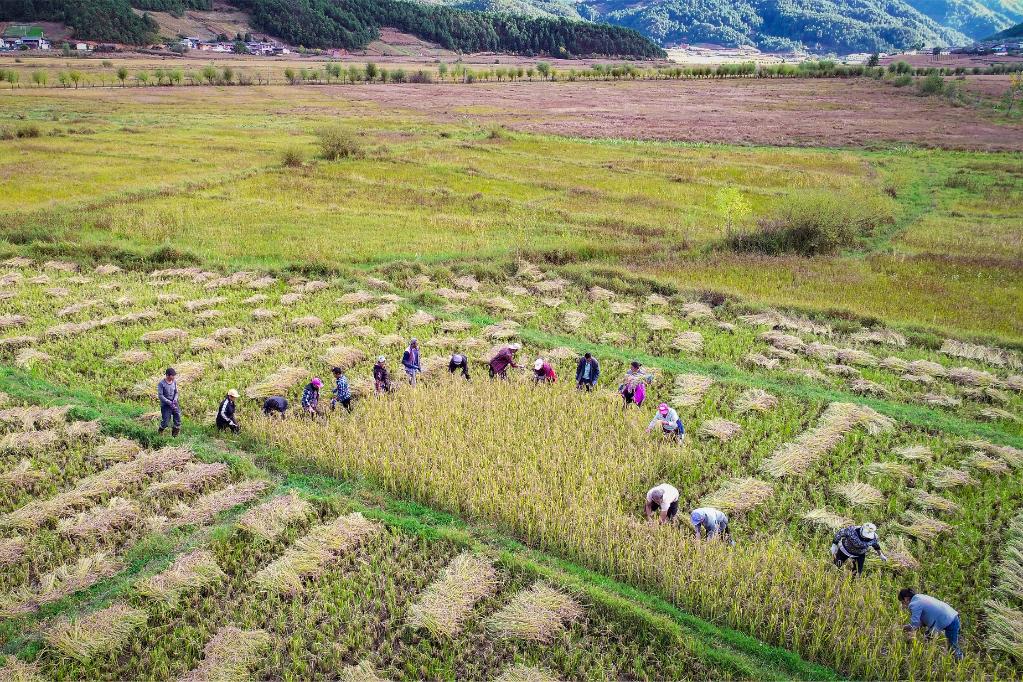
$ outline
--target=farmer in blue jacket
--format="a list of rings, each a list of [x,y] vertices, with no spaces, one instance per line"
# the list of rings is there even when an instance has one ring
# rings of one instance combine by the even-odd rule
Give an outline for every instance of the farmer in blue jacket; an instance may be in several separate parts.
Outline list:
[[[898,598],[903,607],[910,612],[910,621],[904,628],[907,642],[915,637],[916,631],[922,628],[929,635],[933,636],[939,631],[945,634],[949,650],[957,661],[963,659],[963,653],[959,645],[961,622],[958,612],[948,604],[929,595],[917,594],[912,588],[903,588],[898,594]]]
[[[404,351],[401,362],[412,386],[415,386],[417,382],[417,375],[421,372],[420,361],[420,356],[418,340],[414,338],[410,341],[408,348]]]
[[[333,367],[332,372],[335,379],[335,385],[331,402],[331,410],[335,409],[337,404],[341,404],[344,408],[350,412],[352,411],[351,400],[352,402],[352,395],[349,382],[341,367]]]
[[[590,352],[586,352],[577,365],[576,380],[578,389],[583,390],[590,391],[595,387],[600,374],[600,369],[599,362],[594,358]]]
[[[165,377],[158,383],[157,391],[161,414],[161,420],[158,433],[163,434],[167,427],[172,424],[172,437],[179,436],[182,421],[179,403],[179,395],[175,369],[171,367],[166,370]]]

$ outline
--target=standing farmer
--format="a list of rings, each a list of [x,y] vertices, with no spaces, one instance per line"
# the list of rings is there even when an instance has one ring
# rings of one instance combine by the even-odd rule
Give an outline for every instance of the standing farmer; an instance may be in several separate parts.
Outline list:
[[[321,378],[315,377],[305,388],[302,393],[301,404],[304,412],[313,417],[317,417],[318,409],[319,394],[323,384]]]
[[[835,566],[841,568],[849,559],[853,560],[856,575],[862,575],[866,554],[873,548],[884,562],[888,559],[882,550],[877,537],[876,526],[871,523],[865,523],[861,526],[850,526],[843,528],[836,532],[831,548],[831,552]]]
[[[963,653],[959,645],[959,638],[961,627],[960,615],[949,604],[928,595],[918,594],[911,588],[903,588],[898,594],[898,598],[903,607],[910,612],[910,621],[904,628],[907,641],[911,641],[914,637],[917,630],[923,627],[928,635],[935,635],[939,630],[945,633],[949,650],[957,661],[963,660]]]
[[[644,512],[646,517],[649,521],[657,512],[659,519],[659,523],[671,522],[677,514],[679,503],[679,492],[675,487],[667,483],[662,483],[649,490],[646,496],[646,502]]]
[[[598,361],[594,358],[590,352],[586,352],[577,364],[576,379],[578,389],[583,390],[590,391],[595,387],[600,374],[600,367]]]
[[[534,381],[537,383],[555,383],[558,379],[552,366],[542,358],[538,358],[534,364]]]
[[[665,403],[661,403],[658,408],[657,412],[649,424],[646,431],[649,432],[660,425],[661,431],[666,437],[675,437],[679,443],[683,443],[685,432],[684,426],[677,412]]]
[[[623,409],[627,408],[631,403],[640,407],[645,399],[646,387],[646,383],[650,382],[654,378],[650,374],[643,372],[641,365],[638,361],[632,361],[630,367],[627,371],[619,388],[619,392],[622,396],[624,401]]]
[[[501,348],[495,356],[490,361],[489,366],[491,378],[496,378],[507,379],[507,371],[508,367],[517,368],[520,366],[515,362],[515,355],[521,349],[521,345],[517,343],[513,343]]]
[[[375,394],[387,393],[391,391],[391,384],[389,371],[386,366],[386,357],[382,355],[377,357],[377,361],[372,370],[375,390]]]
[[[451,356],[448,367],[449,373],[454,374],[460,371],[465,380],[470,381],[468,357],[463,353],[456,353]]]
[[[333,367],[332,372],[335,379],[335,386],[333,390],[333,396],[331,400],[331,409],[334,410],[337,404],[341,404],[344,408],[350,412],[352,411],[351,403],[352,397],[349,382],[341,367]]]
[[[733,544],[729,529],[729,521],[727,515],[714,507],[704,507],[696,509],[691,512],[690,520],[697,540],[702,540],[705,532],[707,541],[719,537]]]
[[[216,419],[216,426],[218,430],[229,429],[236,434],[240,432],[240,427],[235,419],[236,400],[241,396],[236,389],[230,389],[221,403],[218,409],[218,413]]]
[[[417,339],[413,338],[410,342],[408,347],[404,352],[402,358],[402,364],[412,386],[415,386],[417,382],[417,375],[421,372],[419,344]]]
[[[176,437],[180,434],[181,420],[178,386],[176,382],[176,370],[171,367],[166,370],[165,377],[158,383],[157,392],[160,404],[161,420],[158,433],[163,434],[167,427],[173,423],[172,436]]]

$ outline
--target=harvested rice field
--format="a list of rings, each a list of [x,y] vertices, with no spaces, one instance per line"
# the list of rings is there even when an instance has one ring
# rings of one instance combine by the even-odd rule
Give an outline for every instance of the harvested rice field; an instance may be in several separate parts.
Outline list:
[[[153,90],[73,94],[6,90],[0,125],[38,125],[41,135],[0,141],[0,604],[0,679],[369,680],[642,680],[1017,679],[1023,672],[1023,301],[1019,272],[1023,179],[1018,152],[975,149],[754,147],[559,137],[481,125],[435,103],[403,110],[387,93],[331,100],[324,88],[221,88],[221,107]],[[838,222],[872,223],[861,241],[825,254],[753,254],[736,249],[798,210],[834,205]],[[954,661],[941,639],[905,639],[898,590],[908,586],[949,602],[961,614],[964,661]],[[832,565],[829,549],[836,529],[874,522],[887,562],[870,553],[863,577]],[[734,544],[693,541],[688,511],[706,505],[725,511]],[[644,494],[662,481],[679,488],[680,525],[645,521]],[[184,428],[160,434],[156,385],[174,366]],[[661,401],[677,411],[687,433],[682,443],[646,431]],[[647,402],[624,409],[618,389],[632,361],[641,363]],[[327,162],[318,151],[324,126],[355,145],[351,157]],[[354,398],[351,411],[330,407],[331,367],[343,368]],[[510,343],[522,346],[507,381],[491,380],[486,363]],[[586,351],[601,362],[595,390],[576,390],[575,366]],[[235,388],[239,434],[214,429],[218,405]],[[420,341],[422,373],[410,387],[399,362],[411,338]],[[325,382],[315,415],[302,414],[302,392],[314,376]],[[375,392],[373,365],[383,355],[396,390]],[[263,401],[277,395],[291,403],[285,419],[263,415]],[[556,383],[531,381],[537,358],[552,366]],[[468,379],[447,369],[453,354],[467,356]]]

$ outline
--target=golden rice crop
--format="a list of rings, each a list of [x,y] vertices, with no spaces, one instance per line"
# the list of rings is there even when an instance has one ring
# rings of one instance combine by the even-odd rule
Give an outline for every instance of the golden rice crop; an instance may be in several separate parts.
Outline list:
[[[460,632],[462,622],[479,600],[495,591],[497,586],[496,573],[492,563],[485,558],[466,552],[456,556],[410,607],[409,612],[412,626],[426,629],[435,635],[455,636]]]
[[[946,466],[943,466],[931,472],[928,477],[931,484],[936,488],[941,489],[945,489],[963,486],[970,486],[977,485],[979,482],[967,472]]]
[[[516,594],[508,604],[489,619],[487,623],[488,629],[498,637],[510,639],[522,639],[530,641],[547,642],[564,629],[566,623],[582,617],[583,609],[573,598],[543,583],[535,583],[533,586]]]
[[[834,531],[853,524],[852,519],[840,515],[825,509],[817,508],[803,514],[802,518],[810,524],[818,526]]]
[[[205,365],[200,362],[184,362],[175,365],[176,375],[176,383],[181,387],[187,386],[200,378],[205,371]],[[133,395],[141,397],[146,396],[155,395],[157,385],[164,377],[163,372],[154,375],[148,379],[135,384],[132,390]]]
[[[278,369],[261,381],[251,385],[245,389],[244,394],[247,398],[256,399],[285,394],[292,388],[308,380],[311,375],[306,369],[299,367],[289,367],[285,366]]]
[[[226,464],[219,462],[210,463],[198,462],[193,462],[186,465],[181,469],[173,469],[164,473],[159,481],[152,483],[147,489],[147,495],[179,495],[197,491],[210,484],[226,477],[229,473],[229,469]]]
[[[985,603],[987,631],[986,644],[988,648],[1006,653],[1018,661],[1023,661],[1023,612],[996,600],[989,600]]]
[[[944,522],[922,513],[910,510],[903,515],[906,523],[892,524],[906,534],[924,541],[930,541],[940,534],[952,531],[952,526]]]
[[[871,506],[883,502],[884,497],[880,490],[869,484],[858,481],[851,481],[835,486],[835,492],[846,499],[849,504],[856,506]]]
[[[956,513],[960,511],[960,506],[952,501],[938,495],[922,490],[916,490],[912,502],[924,509],[948,513]]]
[[[62,620],[47,630],[45,637],[48,644],[67,656],[86,662],[101,654],[113,652],[123,647],[136,631],[146,624],[149,615],[144,611],[119,604],[115,604],[109,607],[72,620]]]
[[[271,540],[281,535],[286,529],[291,524],[308,517],[312,511],[312,505],[293,492],[287,495],[276,497],[249,510],[239,519],[238,526],[253,534]]]
[[[134,589],[136,593],[146,598],[164,602],[170,605],[175,605],[182,595],[188,592],[219,583],[227,577],[218,564],[212,552],[204,549],[197,549],[179,557],[166,569],[160,573],[143,579],[135,583]]]
[[[234,356],[222,358],[220,361],[220,366],[225,369],[231,369],[246,364],[283,346],[283,342],[277,338],[266,338],[249,345]]]
[[[151,522],[152,527],[163,530],[192,525],[201,525],[207,523],[220,513],[250,501],[259,496],[269,485],[265,480],[248,480],[204,494],[188,505],[180,504],[173,510],[173,516],[168,519],[157,519]]]
[[[299,540],[280,557],[259,571],[252,580],[260,590],[275,593],[293,594],[301,590],[303,579],[317,576],[334,557],[357,546],[370,536],[381,531],[381,526],[377,523],[366,519],[359,513],[352,513],[315,528]]]
[[[123,564],[103,552],[80,558],[73,563],[64,565],[41,576],[35,586],[26,586],[6,595],[0,595],[0,617],[10,617],[33,612],[43,605],[57,601],[69,595],[91,586],[121,570]]]
[[[699,332],[691,331],[680,333],[675,337],[671,344],[672,348],[681,352],[696,353],[702,352],[704,344],[703,336]]]
[[[73,517],[59,519],[57,526],[58,533],[79,538],[99,536],[107,536],[115,531],[135,523],[139,520],[139,511],[136,505],[130,501],[113,496],[105,505],[100,505],[92,509],[78,514]]]
[[[45,679],[42,675],[38,663],[28,663],[24,662],[12,655],[6,657],[6,660],[2,660],[2,666],[0,666],[0,681],[5,682],[41,682]]]
[[[778,398],[761,389],[748,389],[739,396],[735,403],[735,409],[737,413],[742,414],[752,411],[762,412],[766,412],[774,408],[778,405]]]
[[[359,349],[348,346],[339,345],[328,348],[320,358],[329,365],[341,367],[346,370],[367,359],[366,353]]]
[[[220,628],[204,649],[202,663],[196,668],[181,678],[179,682],[249,682],[251,669],[255,666],[264,652],[271,648],[273,641],[271,635],[262,630],[245,630],[231,626],[225,626]]]
[[[707,376],[695,374],[681,374],[676,376],[671,399],[672,404],[677,407],[689,407],[698,404],[705,394],[714,383],[713,378]]]
[[[741,425],[725,419],[719,418],[713,418],[703,422],[700,426],[698,432],[702,436],[714,438],[721,442],[727,442],[743,431]]]
[[[711,506],[732,513],[741,514],[765,502],[772,497],[774,490],[772,484],[755,478],[740,478],[730,480],[717,490],[701,500],[701,506]]]

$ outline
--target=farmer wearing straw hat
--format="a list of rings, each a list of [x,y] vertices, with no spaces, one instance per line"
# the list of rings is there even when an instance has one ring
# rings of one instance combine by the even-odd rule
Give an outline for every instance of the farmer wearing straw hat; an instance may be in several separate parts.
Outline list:
[[[236,406],[235,401],[241,396],[237,390],[232,388],[228,391],[219,408],[216,419],[216,428],[221,431],[229,429],[236,434],[240,432],[240,427],[235,419],[235,412]]]
[[[538,358],[534,363],[533,369],[534,373],[533,380],[537,383],[554,383],[558,380],[556,374],[552,366],[542,358]]]
[[[373,375],[375,393],[378,394],[391,392],[392,388],[389,370],[386,366],[386,357],[381,354],[377,359],[372,371]]]
[[[851,559],[855,567],[855,574],[860,576],[863,572],[865,558],[870,549],[875,549],[882,561],[887,561],[887,557],[881,549],[877,536],[876,526],[872,523],[865,523],[860,526],[847,526],[836,532],[831,549],[834,565],[839,568],[843,567],[846,561]]]
[[[401,361],[405,371],[409,379],[410,385],[415,386],[417,382],[417,375],[421,372],[419,344],[417,339],[413,338],[404,352]]]
[[[720,538],[734,544],[729,529],[729,520],[726,514],[713,507],[703,507],[691,511],[690,520],[697,540],[702,540],[705,532],[707,540]]]
[[[176,382],[176,371],[172,366],[166,369],[165,378],[158,383],[157,389],[158,399],[160,403],[161,420],[158,432],[161,436],[168,426],[173,422],[172,436],[176,437],[180,434],[181,420],[178,386]]]
[[[663,434],[667,437],[671,437],[676,438],[679,443],[683,443],[685,432],[684,426],[677,412],[665,403],[660,403],[658,410],[646,429],[649,432],[659,425]]]
[[[509,367],[516,368],[520,367],[515,362],[515,355],[521,348],[521,344],[513,343],[501,348],[495,356],[490,360],[489,364],[490,374],[491,378],[496,378],[507,379],[507,370]]]
[[[304,412],[312,417],[316,417],[318,412],[319,392],[323,384],[320,378],[314,377],[311,381],[305,388],[302,393],[301,404]]]
[[[352,397],[349,382],[341,367],[333,367],[332,372],[335,379],[335,385],[331,402],[331,409],[334,410],[337,404],[341,404],[344,408],[350,412],[352,411],[351,403]]]
[[[673,486],[667,483],[662,483],[649,490],[646,496],[646,502],[644,512],[647,519],[652,519],[655,512],[659,514],[659,523],[672,522],[678,513],[679,499],[679,491]]]
[[[462,375],[468,382],[470,379],[468,358],[464,353],[458,352],[451,356],[448,367],[449,373],[454,374],[460,371]]]

